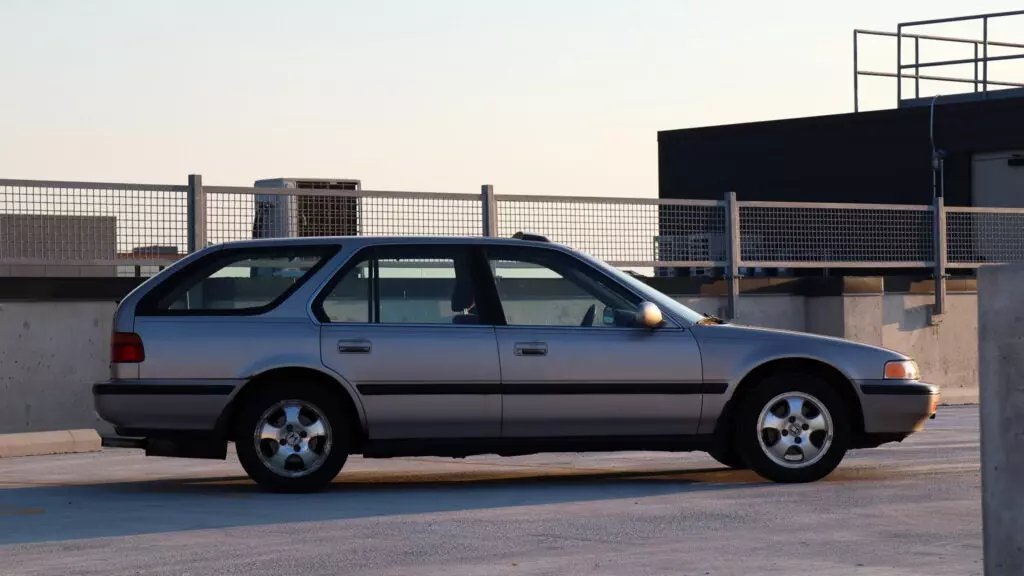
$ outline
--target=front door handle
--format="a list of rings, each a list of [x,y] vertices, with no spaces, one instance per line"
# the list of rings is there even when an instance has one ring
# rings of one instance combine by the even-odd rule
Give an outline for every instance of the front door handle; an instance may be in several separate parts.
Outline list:
[[[370,341],[365,339],[344,339],[338,341],[338,349],[339,353],[371,353],[372,345]]]
[[[519,342],[514,345],[514,353],[518,356],[545,356],[548,350],[546,342]]]

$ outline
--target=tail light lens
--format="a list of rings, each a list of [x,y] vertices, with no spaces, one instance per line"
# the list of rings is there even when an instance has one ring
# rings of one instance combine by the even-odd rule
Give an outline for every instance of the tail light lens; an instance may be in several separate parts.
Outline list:
[[[112,339],[111,358],[111,363],[140,363],[144,361],[145,357],[145,353],[142,340],[138,334],[132,333],[123,333],[119,332],[114,334]]]

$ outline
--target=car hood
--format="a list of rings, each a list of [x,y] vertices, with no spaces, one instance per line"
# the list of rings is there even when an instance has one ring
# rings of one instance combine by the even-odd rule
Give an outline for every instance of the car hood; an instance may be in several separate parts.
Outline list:
[[[840,338],[795,331],[730,324],[700,325],[693,327],[695,337],[699,340],[722,340],[767,341],[783,344],[810,346],[819,346],[854,349],[864,352],[872,352],[895,360],[910,359],[908,356],[893,350],[878,346],[871,345]]]

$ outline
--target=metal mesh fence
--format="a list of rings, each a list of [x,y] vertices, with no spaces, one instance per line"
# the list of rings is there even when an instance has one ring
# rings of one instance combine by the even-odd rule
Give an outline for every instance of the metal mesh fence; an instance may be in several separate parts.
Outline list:
[[[135,265],[144,265],[149,272],[187,253],[187,203],[186,186],[134,184],[0,180],[0,262],[17,262],[19,266],[27,266],[26,273],[40,273],[38,267],[49,267],[45,274],[95,275],[136,274]],[[8,274],[17,275],[17,270],[5,270]]]
[[[837,204],[806,204],[739,202],[741,260],[744,265],[792,267],[902,267],[925,266],[933,260],[933,212],[928,206],[893,206],[885,205],[853,206]]]
[[[555,242],[568,245],[616,265],[625,266],[649,266],[655,263],[672,266],[705,266],[724,259],[725,213],[723,203],[712,201],[687,201],[605,198],[546,197],[497,195],[498,235],[508,237],[520,231],[540,234]]]
[[[0,275],[149,275],[187,253],[189,241],[188,186],[9,180],[0,180]],[[729,221],[725,201],[496,195],[495,206],[498,236],[508,237],[519,231],[537,233],[622,267],[705,267],[725,265]],[[195,224],[209,244],[256,238],[365,235],[394,236],[480,236],[483,231],[482,195],[470,194],[206,186],[206,219]],[[935,259],[934,208],[927,206],[864,205],[756,202],[737,202],[742,267],[784,268],[849,267],[931,267]],[[948,208],[946,212],[948,267],[970,268],[993,263],[1024,263],[1024,209]]]
[[[1024,263],[1024,210],[1017,209],[971,208],[949,208],[946,215],[947,245],[947,259],[950,266],[960,265],[977,266],[994,263]]]
[[[377,236],[405,235],[428,236],[469,236],[482,234],[482,213],[480,196],[471,194],[356,191],[333,191],[328,194],[310,190],[220,187],[206,187],[207,205],[207,241],[212,244],[255,238],[368,235]]]

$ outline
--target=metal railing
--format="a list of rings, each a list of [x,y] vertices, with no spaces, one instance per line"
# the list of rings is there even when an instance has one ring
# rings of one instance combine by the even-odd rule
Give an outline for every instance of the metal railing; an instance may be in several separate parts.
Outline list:
[[[724,253],[716,254],[713,243],[701,240],[708,237],[725,237],[724,205],[718,201],[585,197],[561,197],[518,195],[496,195],[498,236],[510,236],[518,231],[529,231],[544,235],[554,242],[568,245],[591,254],[616,266],[625,267],[665,266],[678,267],[711,266],[715,260],[724,260]]]
[[[0,267],[0,274],[13,275],[111,275],[120,269],[122,273],[137,273],[136,266],[157,269],[187,253],[188,187],[184,185],[168,185],[20,180],[0,180]]]
[[[990,20],[1024,15],[1024,10],[899,23],[895,32],[855,29],[853,35],[854,97],[854,112],[860,111],[859,82],[861,76],[894,78],[897,82],[897,108],[909,99],[904,96],[903,79],[914,79],[914,100],[921,99],[920,80],[973,85],[973,94],[987,99],[991,92],[990,87],[1012,88],[1019,89],[1024,88],[1024,82],[1005,79],[997,80],[989,78],[989,63],[1024,59],[1024,52],[990,56],[990,48],[1005,48],[1024,51],[1024,44],[992,40],[989,34]],[[859,37],[867,36],[896,38],[896,64],[894,72],[873,71],[861,70],[859,62]],[[970,21],[980,21],[982,25],[981,39],[906,33],[906,28]],[[973,56],[949,60],[921,61],[921,41],[936,43],[969,45],[973,47]],[[922,69],[945,68],[962,65],[973,65],[973,77],[922,74]],[[905,64],[903,58],[904,46],[912,40],[914,62]]]
[[[944,207],[941,197],[931,206],[765,202],[741,202],[730,192],[719,201],[597,197],[501,195],[484,185],[479,194],[204,186],[200,176],[192,175],[188,185],[166,185],[0,180],[0,276],[150,275],[189,252],[213,244],[247,239],[306,236],[377,235],[509,236],[519,231],[538,233],[621,267],[718,268],[730,284],[730,309],[735,310],[740,271],[749,268],[923,268],[941,281],[949,268],[971,268],[998,263],[1024,263],[1024,209]],[[936,312],[944,307],[942,289],[937,290]]]

